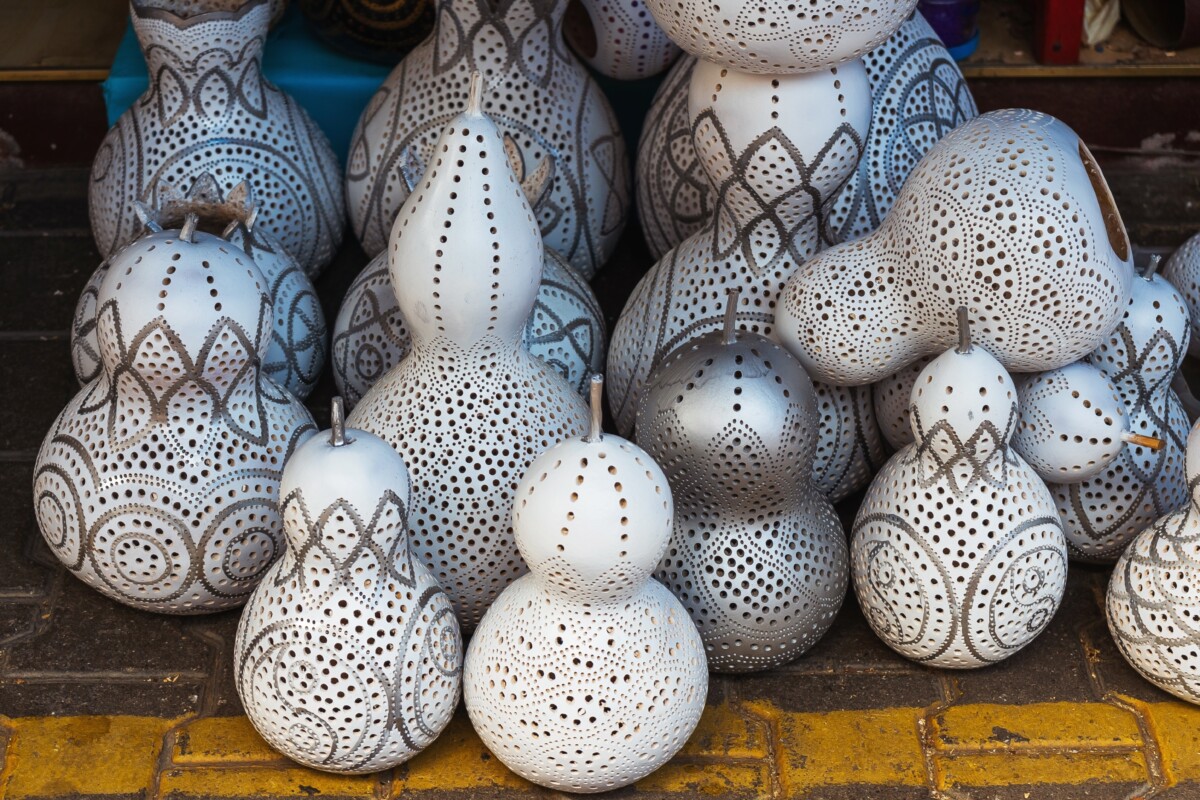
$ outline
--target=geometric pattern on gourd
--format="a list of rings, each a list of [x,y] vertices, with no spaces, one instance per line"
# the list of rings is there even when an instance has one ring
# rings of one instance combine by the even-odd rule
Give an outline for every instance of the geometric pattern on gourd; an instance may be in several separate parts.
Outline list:
[[[361,272],[347,291],[335,323],[331,348],[334,379],[347,407],[352,409],[376,381],[403,359],[411,345],[411,339],[398,305],[389,273],[387,255],[385,251],[372,260]],[[547,246],[537,299],[524,331],[524,346],[583,395],[591,376],[603,369],[606,339],[603,315],[593,291],[576,270]]]
[[[365,251],[372,256],[384,249],[396,214],[421,174],[408,175],[417,165],[431,163],[441,130],[464,108],[470,74],[477,69],[485,75],[484,112],[513,140],[527,163],[536,164],[549,155],[557,165],[555,181],[536,215],[547,246],[554,248],[588,279],[608,259],[623,228],[630,200],[627,154],[614,113],[597,84],[566,46],[560,30],[567,0],[439,0],[435,32],[404,58],[379,88],[363,112],[353,136],[346,171],[346,189],[351,223]]]
[[[619,432],[628,433],[633,427],[638,400],[646,380],[665,355],[683,343],[720,327],[724,305],[724,289],[734,284],[744,287],[736,320],[743,329],[770,337],[776,295],[801,264],[829,242],[823,206],[854,167],[862,147],[862,137],[849,122],[839,122],[819,149],[808,158],[794,146],[786,132],[775,125],[751,139],[741,152],[735,151],[718,115],[709,107],[697,114],[692,126],[695,140],[703,144],[710,179],[718,182],[715,212],[708,225],[668,253],[642,278],[626,304],[611,339],[608,366],[609,401]]]
[[[1113,563],[1132,538],[1156,520],[1185,504],[1188,494],[1184,464],[1189,420],[1171,384],[1187,352],[1190,329],[1189,315],[1181,296],[1160,277],[1154,277],[1152,286],[1168,290],[1139,302],[1144,287],[1138,282],[1126,315],[1106,344],[1090,355],[1088,360],[1106,373],[1126,407],[1131,432],[1159,437],[1165,444],[1157,451],[1128,442],[1108,469],[1082,483],[1065,485],[1049,484],[1062,517],[1072,557],[1092,563]],[[1174,316],[1168,317],[1168,305],[1175,305]],[[1137,315],[1139,323],[1131,323],[1131,315]],[[1171,318],[1180,322],[1172,327]]]
[[[261,62],[269,15],[266,0],[249,0],[235,10],[189,9],[183,17],[142,0],[132,0],[130,14],[150,71],[150,86],[107,133],[93,162],[89,188],[89,209],[92,228],[100,254],[110,256],[137,237],[142,229],[133,202],[146,201],[161,182],[184,188],[203,173],[211,173],[227,191],[245,180],[252,185],[260,212],[259,224],[273,234],[311,277],[330,260],[340,244],[345,218],[341,171],[328,140],[299,105],[262,76]]]
[[[564,31],[568,42],[576,54],[598,72],[608,77],[620,80],[632,80],[650,77],[664,71],[679,54],[679,49],[658,26],[653,17],[639,0],[582,0],[581,5],[585,12],[586,21],[578,19],[572,11],[568,12]]]
[[[1110,579],[1106,604],[1109,629],[1124,657],[1149,681],[1166,691],[1192,703],[1200,703],[1200,596],[1195,589],[1200,583],[1200,507],[1196,500],[1200,477],[1192,474],[1188,486],[1189,500],[1187,506],[1160,519],[1135,537],[1120,557]]]
[[[704,650],[690,618],[667,588],[650,578],[624,599],[579,603],[548,590],[536,573],[519,578],[497,600],[473,636],[464,671],[464,689],[472,722],[484,742],[507,766],[528,779],[559,790],[595,792],[624,785],[651,772],[683,746],[699,719],[707,687]]]
[[[955,338],[954,310],[962,304],[972,308],[976,319],[976,336],[1011,371],[1039,371],[1069,364],[1093,351],[1119,322],[1131,281],[1128,241],[1116,207],[1090,153],[1074,133],[1057,119],[1032,111],[1009,108],[970,119],[936,144],[913,170],[881,226],[867,237],[830,248],[802,265],[780,297],[776,318],[778,333],[815,379],[853,386],[885,378],[923,355],[951,346]]]
[[[639,424],[639,439],[660,462],[671,482],[676,512],[672,541],[656,576],[680,599],[703,636],[710,670],[736,672],[769,669],[791,661],[812,646],[828,630],[844,598],[848,582],[848,555],[845,536],[833,507],[804,476],[801,464],[811,458],[811,445],[803,447],[798,440],[806,434],[805,415],[791,403],[781,429],[801,434],[786,438],[783,449],[772,453],[750,419],[733,419],[711,442],[693,442],[672,407]]]
[[[282,549],[276,494],[284,460],[315,428],[303,405],[260,373],[257,356],[270,329],[270,309],[264,294],[256,330],[247,331],[227,317],[216,322],[194,359],[168,321],[160,316],[126,339],[115,300],[107,302],[96,314],[104,370],[66,406],[42,444],[34,476],[34,503],[41,531],[58,558],[81,579],[111,598],[147,610],[181,614],[204,613],[240,605]]]
[[[832,502],[837,503],[866,486],[887,459],[870,387],[842,387],[813,381],[818,415],[812,474],[814,486]]]
[[[237,688],[258,730],[272,746],[309,767],[353,773],[370,772],[406,761],[433,741],[448,722],[458,701],[461,670],[461,641],[451,605],[430,574],[410,554],[404,500],[389,490],[367,516],[344,498],[313,514],[298,487],[279,503],[289,547],[247,603],[235,643]]]
[[[1167,260],[1162,270],[1162,275],[1178,289],[1189,308],[1192,327],[1189,343],[1189,353],[1193,356],[1200,357],[1200,233],[1186,240]]]
[[[1060,524],[1047,491],[1038,477],[1005,444],[995,426],[985,423],[964,443],[943,426],[918,435],[918,442],[898,452],[875,478],[854,524],[852,562],[855,588],[872,629],[894,649],[909,658],[941,667],[958,668],[977,667],[1003,660],[1036,638],[1056,611],[1065,583],[1067,563]],[[972,450],[975,444],[1000,443],[982,460]],[[974,519],[961,529],[947,520],[947,507],[956,519]]]
[[[686,53],[672,68],[659,87],[644,121],[635,164],[635,180],[638,216],[647,246],[653,257],[659,259],[678,244],[706,226],[711,216],[715,193],[694,148],[688,105],[688,88],[696,59]]]
[[[413,551],[429,569],[450,598],[462,630],[471,631],[501,591],[526,570],[512,532],[512,505],[516,485],[533,459],[548,448],[586,428],[587,411],[563,379],[517,345],[488,336],[465,348],[441,336],[418,345],[362,398],[347,421],[349,426],[372,433],[393,444],[411,470],[413,486],[409,515]]]
[[[688,53],[739,72],[785,74],[825,70],[873,50],[889,37],[913,11],[917,0],[809,0],[803,3],[756,3],[743,0],[721,3],[708,3],[701,0],[647,0],[647,6],[667,35]]]
[[[871,385],[873,404],[877,422],[883,436],[893,450],[898,450],[915,441],[910,419],[910,400],[913,388],[920,373],[933,360],[933,356],[924,356],[894,374]]]
[[[871,83],[873,102],[872,123],[862,159],[830,209],[831,224],[842,241],[857,239],[876,229],[890,210],[905,180],[928,150],[949,131],[979,114],[965,79],[932,27],[917,11],[886,42],[863,56]]]

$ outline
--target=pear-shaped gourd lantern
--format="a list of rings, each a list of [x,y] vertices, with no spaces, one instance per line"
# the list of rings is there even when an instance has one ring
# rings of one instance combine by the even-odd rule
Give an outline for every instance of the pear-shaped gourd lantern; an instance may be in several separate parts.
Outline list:
[[[364,773],[387,769],[407,760],[430,744],[448,723],[460,698],[462,641],[450,601],[409,547],[410,477],[403,461],[389,444],[371,434],[343,427],[341,398],[334,398],[331,434],[310,438],[287,462],[280,486],[280,510],[289,547],[251,596],[238,626],[234,656],[234,675],[239,696],[253,725],[272,747],[306,766],[333,772]]]
[[[685,608],[652,574],[668,545],[672,526],[672,495],[666,478],[649,454],[622,438],[601,434],[601,383],[598,375],[592,395],[593,420],[590,434],[552,447],[531,463],[516,492],[513,520],[517,541],[531,571],[507,588],[490,608],[470,642],[464,666],[464,697],[471,721],[487,748],[509,768],[528,780],[559,791],[600,792],[628,785],[663,765],[687,742],[704,708],[708,679],[703,643]]]
[[[351,223],[365,251],[372,256],[383,250],[396,213],[409,194],[408,182],[400,177],[405,170],[419,176],[419,166],[436,158],[439,135],[466,101],[471,73],[479,70],[486,78],[484,109],[501,129],[513,138],[529,164],[551,154],[557,162],[556,179],[538,218],[545,241],[589,279],[611,254],[623,228],[630,201],[628,162],[624,143],[614,115],[601,90],[564,43],[561,26],[569,0],[436,0],[437,15],[433,34],[401,61],[368,103],[353,137],[346,172],[346,195]]]
[[[1133,275],[1130,245],[1114,202],[1095,161],[1076,134],[1055,118],[1025,109],[988,113],[962,124],[935,145],[909,177],[882,226],[869,236],[831,248],[803,264],[781,292],[774,319],[777,334],[815,380],[857,386],[887,377],[921,357],[946,348],[955,340],[955,308],[965,305],[973,310],[976,338],[1010,371],[1039,371],[1063,366],[1084,357],[1108,337],[1123,313]]]
[[[734,329],[737,290],[731,290],[724,330],[703,335],[671,353],[655,372],[639,406],[637,440],[662,467],[671,485],[675,512],[672,539],[657,576],[682,602],[702,635],[712,671],[743,672],[771,669],[791,661],[807,650],[828,630],[844,598],[849,579],[845,533],[830,501],[817,490],[810,475],[816,443],[811,434],[817,422],[817,400],[810,380],[786,349],[760,335]]]
[[[196,230],[197,216],[191,215],[180,229],[147,234],[112,258],[97,295],[96,330],[101,370],[63,410],[41,444],[34,475],[34,506],[41,532],[55,554],[75,575],[112,599],[146,610],[183,614],[212,612],[241,605],[284,547],[277,502],[283,462],[316,428],[300,401],[261,374],[260,362],[272,337],[271,306],[266,279],[243,250],[222,238]]]
[[[1189,350],[1189,354],[1195,357],[1200,357],[1200,232],[1190,238],[1171,255],[1163,269],[1162,276],[1178,289],[1184,298],[1189,310],[1192,323]]]
[[[398,304],[388,269],[388,254],[386,250],[369,262],[347,291],[333,329],[332,358],[334,380],[351,409],[379,378],[402,359],[412,344]],[[534,308],[525,325],[524,340],[528,350],[565,378],[583,396],[591,377],[603,366],[606,341],[604,317],[594,293],[582,275],[550,247],[545,247],[542,277]],[[546,201],[553,178],[553,160],[548,157],[527,176],[523,159],[511,137],[504,137],[511,164],[535,213]]]
[[[341,241],[345,216],[341,171],[328,140],[297,102],[262,76],[262,55],[270,14],[267,0],[213,0],[203,3],[168,0],[130,0],[132,23],[149,66],[150,86],[108,132],[93,162],[89,192],[91,224],[99,252],[109,258],[143,231],[133,203],[146,200],[162,181],[184,189],[203,173],[211,173],[226,191],[245,180],[253,187],[260,211],[259,227],[276,237],[311,277],[333,258]]]
[[[416,193],[410,194],[395,221],[389,252],[390,277],[413,344],[407,356],[369,390],[352,413],[348,424],[386,439],[403,457],[414,479],[411,518],[414,550],[450,596],[463,629],[470,631],[501,590],[525,571],[510,528],[515,486],[532,460],[551,445],[586,429],[588,414],[584,401],[557,373],[528,353],[522,342],[525,323],[535,303],[542,270],[543,246],[534,215],[508,162],[501,133],[481,107],[482,75],[475,73],[467,108],[447,125]]]
[[[1200,704],[1200,600],[1200,424],[1192,428],[1186,442],[1186,480],[1190,489],[1186,506],[1159,519],[1134,537],[1119,559],[1112,573],[1107,594],[1107,613],[1109,629],[1122,654],[1145,678],[1165,691],[1192,703]]]
[[[602,75],[620,80],[636,80],[656,75],[668,67],[679,54],[679,48],[667,36],[640,0],[581,0],[568,6],[564,23],[564,36],[576,54]]]
[[[249,183],[243,181],[226,194],[212,175],[204,172],[191,184],[186,194],[170,183],[160,183],[151,195],[150,205],[134,203],[145,227],[152,232],[180,226],[188,214],[198,215],[200,230],[220,233],[249,256],[265,277],[271,299],[273,317],[272,336],[261,365],[263,373],[302,400],[314,389],[324,367],[328,346],[325,317],[310,278],[276,238],[262,228]],[[96,269],[77,303],[71,338],[72,358],[78,380],[84,385],[98,376],[100,369],[96,322],[98,290],[109,269],[109,260]]]
[[[959,312],[961,343],[932,361],[921,373],[912,392],[911,411],[915,442],[896,453],[871,483],[854,523],[851,552],[854,586],[862,609],[875,633],[895,651],[918,662],[945,668],[980,667],[1003,660],[1025,646],[1042,631],[1060,605],[1065,586],[1068,553],[1061,523],[1046,485],[1008,444],[1017,420],[1017,390],[1010,376],[996,359],[980,345],[971,343],[965,307]]]
[[[1111,381],[1128,420],[1120,436],[1125,444],[1106,467],[1084,481],[1049,483],[1062,519],[1073,558],[1084,561],[1112,564],[1135,536],[1157,519],[1186,504],[1188,496],[1185,457],[1189,420],[1172,385],[1187,352],[1190,329],[1189,312],[1181,294],[1156,271],[1156,260],[1145,275],[1134,278],[1132,292],[1123,317],[1111,336],[1087,359]]]

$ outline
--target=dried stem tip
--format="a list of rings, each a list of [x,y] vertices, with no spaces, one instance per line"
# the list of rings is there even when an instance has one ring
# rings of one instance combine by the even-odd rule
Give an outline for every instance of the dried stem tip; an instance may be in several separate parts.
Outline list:
[[[603,434],[603,387],[604,379],[601,374],[594,374],[590,381],[590,399],[591,425],[589,433],[584,441],[591,442],[600,442]]]
[[[1147,280],[1151,280],[1157,272],[1160,266],[1162,260],[1162,256],[1158,254],[1154,254],[1150,258],[1147,266],[1141,277]]]
[[[736,316],[739,298],[741,290],[739,286],[726,289],[727,299],[723,323],[723,342],[728,345],[736,343]]]
[[[964,354],[970,351],[972,346],[969,313],[967,306],[960,306],[957,310],[958,336],[959,338],[958,343],[957,352]]]
[[[342,397],[336,396],[332,399],[331,410],[331,419],[330,444],[336,447],[345,446],[349,441],[345,435],[344,410],[344,405]]]
[[[466,113],[473,115],[482,115],[483,74],[477,70],[471,73],[469,85]]]
[[[194,213],[188,213],[185,218],[183,225],[180,231],[180,240],[191,243],[194,242],[194,235],[199,222],[198,216]]]
[[[1130,444],[1145,447],[1155,452],[1160,451],[1165,445],[1165,441],[1157,437],[1128,432],[1122,435],[1122,440]]]

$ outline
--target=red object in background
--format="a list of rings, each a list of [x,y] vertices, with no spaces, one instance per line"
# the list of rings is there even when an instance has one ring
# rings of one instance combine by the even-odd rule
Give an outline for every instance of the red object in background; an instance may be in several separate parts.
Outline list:
[[[1084,16],[1084,0],[1033,0],[1034,22],[1034,56],[1040,64],[1078,64]]]

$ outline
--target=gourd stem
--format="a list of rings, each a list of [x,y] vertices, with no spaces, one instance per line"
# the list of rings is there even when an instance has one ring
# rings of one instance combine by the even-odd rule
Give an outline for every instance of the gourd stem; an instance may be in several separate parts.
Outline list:
[[[1148,281],[1152,279],[1158,270],[1163,257],[1159,254],[1153,254],[1150,258],[1147,266],[1141,277]]]
[[[594,374],[590,380],[590,400],[591,420],[590,431],[585,440],[590,443],[602,441],[603,411],[602,401],[604,377],[600,374]]]
[[[194,235],[199,222],[198,216],[194,213],[188,213],[185,218],[183,225],[180,231],[180,239],[185,242],[194,243]]]
[[[727,298],[723,324],[723,341],[727,346],[736,343],[736,334],[735,329],[737,308],[741,289],[738,287],[731,287],[726,290]]]
[[[483,74],[480,71],[476,70],[471,73],[469,86],[468,97],[466,112],[472,115],[482,115],[482,109]]]
[[[1165,445],[1165,441],[1157,437],[1144,435],[1131,432],[1122,433],[1121,439],[1127,443],[1134,445],[1145,447],[1155,452],[1160,451]]]
[[[957,350],[960,354],[964,354],[970,351],[972,346],[969,313],[967,306],[960,306],[957,310],[957,316],[959,340]]]
[[[345,435],[344,416],[344,405],[342,397],[336,396],[332,399],[331,410],[331,421],[330,444],[336,447],[344,446],[348,442]]]

